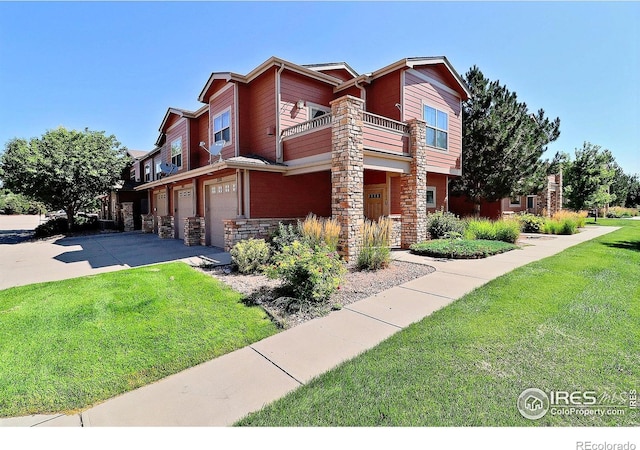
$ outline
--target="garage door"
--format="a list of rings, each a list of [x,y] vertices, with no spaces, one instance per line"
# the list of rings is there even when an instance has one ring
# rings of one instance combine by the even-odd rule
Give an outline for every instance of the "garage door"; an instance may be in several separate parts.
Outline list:
[[[193,208],[193,204],[192,189],[184,189],[182,190],[178,190],[176,194],[176,201],[177,199],[176,208],[177,210],[175,215],[174,224],[177,230],[178,239],[184,239],[184,218],[191,217],[194,215]]]
[[[208,222],[206,228],[208,236],[208,244],[218,247],[224,247],[224,228],[223,219],[233,219],[237,217],[237,202],[236,183],[235,177],[207,186],[208,215],[207,213]]]

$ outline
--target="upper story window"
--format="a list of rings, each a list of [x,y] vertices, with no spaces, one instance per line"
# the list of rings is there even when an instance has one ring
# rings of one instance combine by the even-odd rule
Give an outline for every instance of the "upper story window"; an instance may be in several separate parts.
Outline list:
[[[171,163],[178,167],[182,167],[182,146],[181,137],[171,143]]]
[[[448,117],[447,113],[427,105],[424,105],[424,119],[426,123],[426,142],[428,146],[435,147],[439,149],[446,150],[448,149]]]
[[[144,167],[144,178],[145,182],[151,181],[151,165],[150,163],[146,163]]]
[[[154,179],[157,180],[160,178],[161,172],[161,161],[157,160],[155,162],[155,170]]]
[[[309,108],[308,114],[309,112],[309,120],[311,120],[325,115],[329,113],[330,113],[330,109],[328,108],[317,105],[309,105],[308,110]]]
[[[132,181],[136,181],[136,172],[135,168],[131,168],[130,171],[130,180]]]
[[[226,111],[214,117],[213,123],[214,125],[214,142],[223,140],[228,143],[230,140],[230,111]]]

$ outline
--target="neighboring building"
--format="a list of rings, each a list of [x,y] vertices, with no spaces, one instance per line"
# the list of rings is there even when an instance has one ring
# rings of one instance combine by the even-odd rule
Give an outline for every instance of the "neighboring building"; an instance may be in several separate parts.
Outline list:
[[[495,219],[516,213],[530,213],[550,217],[558,211],[562,209],[562,197],[563,193],[562,173],[547,176],[547,184],[541,192],[537,194],[516,196],[492,202],[482,202],[480,210],[480,216]],[[450,199],[450,211],[462,217],[474,215],[474,205],[463,197],[456,197],[452,196]]]
[[[227,72],[212,73],[197,99],[205,105],[194,112],[170,107],[161,123],[157,147],[141,160],[143,184],[135,190],[146,190],[153,217],[153,227],[162,238],[184,239],[187,245],[213,245],[229,249],[237,240],[256,235],[265,237],[280,220],[302,218],[309,213],[337,218],[343,229],[338,249],[348,259],[356,255],[359,238],[359,228],[365,218],[375,219],[389,215],[394,221],[394,241],[403,247],[426,238],[426,212],[448,207],[448,179],[461,175],[462,141],[462,102],[470,96],[467,86],[445,57],[407,58],[368,74],[360,75],[345,63],[318,64],[303,66],[272,57],[246,75]],[[161,163],[171,164],[176,173],[161,175]],[[212,148],[220,149],[220,155],[209,155]]]
[[[99,218],[105,222],[111,222],[112,228],[128,230],[133,226],[133,229],[141,229],[141,214],[148,214],[148,206],[147,195],[143,192],[137,191],[134,189],[144,183],[142,169],[140,164],[141,160],[149,152],[138,150],[127,150],[126,154],[132,161],[123,171],[121,184],[116,187],[106,195],[100,197],[101,203],[101,207]],[[133,225],[128,221],[126,227],[122,207],[123,203],[132,203]]]

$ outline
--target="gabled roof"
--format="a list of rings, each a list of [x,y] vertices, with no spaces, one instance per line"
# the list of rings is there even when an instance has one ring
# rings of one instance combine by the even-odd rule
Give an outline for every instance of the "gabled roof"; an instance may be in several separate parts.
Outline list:
[[[345,62],[336,62],[332,63],[309,64],[301,65],[303,67],[318,71],[335,70],[341,70],[339,69],[345,70],[354,77],[358,77],[359,74]]]
[[[126,152],[128,155],[135,159],[140,159],[145,156],[148,152],[147,150],[131,150],[129,148]]]
[[[431,65],[443,65],[450,74],[456,83],[455,90],[459,92],[463,99],[470,97],[471,93],[465,82],[453,67],[445,56],[439,56],[435,57],[414,57],[402,59],[394,63],[384,67],[369,74],[365,74],[351,80],[349,80],[334,88],[334,93],[350,87],[359,82],[369,83],[373,80],[400,69],[417,67]]]
[[[324,82],[333,86],[338,86],[342,81],[334,77],[304,66],[298,65],[274,56],[273,56],[244,76],[231,72],[213,72],[198,97],[198,101],[205,103],[207,102],[207,94],[213,84],[217,80],[230,81],[244,83],[248,83],[269,69],[275,66],[282,67],[320,81]]]
[[[203,106],[196,111],[189,111],[184,109],[169,107],[161,123],[159,130],[161,132],[163,132],[167,121],[172,114],[176,115],[180,117],[195,118],[201,115],[207,111],[207,107]]]

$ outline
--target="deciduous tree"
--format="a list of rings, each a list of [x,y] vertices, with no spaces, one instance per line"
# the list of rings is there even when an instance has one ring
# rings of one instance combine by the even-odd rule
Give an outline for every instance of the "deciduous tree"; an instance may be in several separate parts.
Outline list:
[[[103,132],[84,130],[85,131],[68,130],[63,127],[48,131],[40,137],[29,140],[15,138],[8,142],[0,161],[0,176],[4,182],[4,186],[14,192],[27,195],[46,204],[54,209],[65,209],[71,230],[76,212],[90,204],[96,197],[109,191],[121,177],[121,172],[129,161],[125,155],[125,150],[113,135],[108,136]]]

